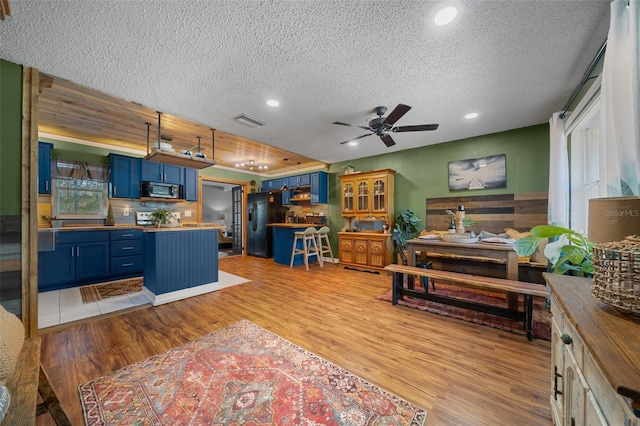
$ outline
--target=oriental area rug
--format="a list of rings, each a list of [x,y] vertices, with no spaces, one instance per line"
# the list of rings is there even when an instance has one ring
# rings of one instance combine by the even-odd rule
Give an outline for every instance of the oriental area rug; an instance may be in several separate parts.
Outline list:
[[[89,303],[116,296],[142,291],[143,285],[143,277],[137,277],[135,278],[112,281],[91,285],[85,286],[79,288],[82,298],[84,304]]]
[[[463,308],[405,296],[402,300],[398,300],[398,305],[404,306],[455,318],[519,334],[526,335],[522,322]],[[496,306],[507,307],[505,294],[495,293],[477,289],[453,286],[436,282],[434,290],[430,289],[430,293]],[[533,337],[551,341],[551,314],[546,305],[545,299],[538,297],[533,297]],[[384,293],[378,296],[377,299],[392,302],[392,290],[390,289]],[[523,310],[523,302],[519,299],[519,310]],[[422,286],[416,285],[416,290],[423,290]]]
[[[415,425],[423,425],[427,415],[426,411],[369,383],[349,372],[246,320],[242,320],[227,327],[180,346],[79,386],[84,417],[87,425],[135,424],[140,425]]]

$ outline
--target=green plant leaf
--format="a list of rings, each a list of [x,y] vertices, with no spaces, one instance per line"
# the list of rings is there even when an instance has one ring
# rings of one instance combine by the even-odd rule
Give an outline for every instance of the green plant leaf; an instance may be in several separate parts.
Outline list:
[[[515,242],[514,247],[519,256],[528,256],[534,253],[538,244],[542,240],[541,238],[530,236],[532,237],[525,237],[518,240]]]
[[[550,238],[559,236],[564,234],[569,235],[576,233],[573,230],[566,228],[553,225],[538,225],[531,229],[530,232],[532,235],[541,238]]]

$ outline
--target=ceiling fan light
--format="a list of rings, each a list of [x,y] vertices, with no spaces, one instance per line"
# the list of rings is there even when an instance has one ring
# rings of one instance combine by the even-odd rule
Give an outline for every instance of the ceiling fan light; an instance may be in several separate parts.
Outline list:
[[[464,116],[465,119],[473,119],[478,117],[478,113],[472,112],[474,113],[469,113]]]
[[[273,107],[278,107],[279,105],[279,101],[272,99],[271,99],[266,102],[268,106]]]
[[[446,7],[437,13],[434,19],[435,24],[440,26],[448,24],[454,20],[457,15],[457,9],[454,7]]]
[[[348,144],[350,146],[357,146],[359,144],[358,141],[349,141]]]

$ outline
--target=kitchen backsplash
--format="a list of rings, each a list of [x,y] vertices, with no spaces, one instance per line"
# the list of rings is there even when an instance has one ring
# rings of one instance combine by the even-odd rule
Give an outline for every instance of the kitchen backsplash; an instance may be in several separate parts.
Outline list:
[[[174,212],[179,212],[183,222],[197,222],[197,202],[160,202],[142,201],[131,199],[119,199],[113,198],[109,200],[112,207],[115,220],[115,224],[126,224],[135,225],[135,211],[152,211],[159,207],[166,208]],[[64,219],[64,226],[77,225],[104,225],[105,219]],[[47,196],[39,196],[38,203],[38,217],[43,214],[50,214],[51,210],[51,197]],[[43,222],[39,226],[49,226]],[[128,215],[124,214],[128,211]]]

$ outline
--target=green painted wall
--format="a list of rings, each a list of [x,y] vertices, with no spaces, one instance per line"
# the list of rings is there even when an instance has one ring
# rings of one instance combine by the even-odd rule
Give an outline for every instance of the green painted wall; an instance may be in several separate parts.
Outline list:
[[[427,198],[469,195],[488,195],[510,193],[548,192],[549,154],[549,131],[547,123],[534,126],[481,136],[382,155],[352,160],[357,170],[365,171],[388,168],[396,170],[395,185],[395,207],[396,213],[403,209],[411,209],[421,217],[424,225]],[[463,191],[448,191],[448,162],[505,153],[507,169],[507,187],[503,189]],[[343,227],[340,212],[339,176],[344,173],[343,166],[345,162],[332,165],[330,169],[330,222],[338,228]]]
[[[21,211],[21,166],[22,136],[21,132],[22,122],[22,67],[18,65],[0,59],[0,215],[19,215]]]

